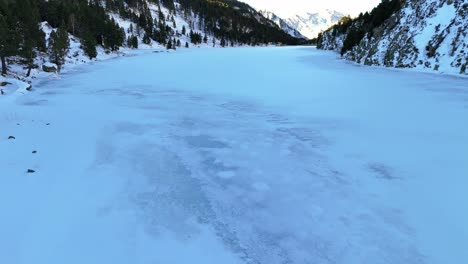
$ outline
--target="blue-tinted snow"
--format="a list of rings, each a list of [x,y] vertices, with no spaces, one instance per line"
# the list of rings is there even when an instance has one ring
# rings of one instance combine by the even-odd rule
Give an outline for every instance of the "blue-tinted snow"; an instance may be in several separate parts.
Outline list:
[[[0,263],[217,263],[303,263],[382,264],[465,263],[468,258],[468,79],[439,75],[361,67],[338,60],[334,54],[307,48],[183,49],[175,53],[149,53],[97,63],[36,86],[34,91],[10,100],[0,96]],[[27,175],[28,168],[37,171]]]

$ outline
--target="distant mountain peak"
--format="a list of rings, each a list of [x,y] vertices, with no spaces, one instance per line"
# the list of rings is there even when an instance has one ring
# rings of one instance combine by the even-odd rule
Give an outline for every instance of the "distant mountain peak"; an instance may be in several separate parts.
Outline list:
[[[324,30],[337,23],[345,14],[335,10],[327,9],[315,11],[307,11],[291,15],[288,17],[281,17],[274,13],[268,10],[259,10],[265,17],[271,20],[277,24],[281,28],[286,32],[292,36],[306,38],[311,39],[317,37],[320,32]]]

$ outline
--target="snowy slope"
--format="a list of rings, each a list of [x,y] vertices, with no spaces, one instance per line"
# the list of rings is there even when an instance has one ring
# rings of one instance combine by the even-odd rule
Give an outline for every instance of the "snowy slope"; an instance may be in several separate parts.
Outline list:
[[[464,0],[418,0],[416,1],[406,1],[402,9],[391,17],[380,27],[373,30],[373,35],[370,39],[366,35],[360,43],[345,55],[346,58],[367,65],[381,65],[389,67],[415,68],[433,70],[446,73],[461,74],[468,74],[468,59],[467,55],[468,47],[468,3]],[[325,49],[341,50],[346,34],[334,34],[332,30],[325,33],[319,46]]]
[[[297,14],[287,18],[284,18],[285,23],[292,28],[297,30],[303,35],[310,39],[317,38],[318,34],[328,28],[332,25],[338,22],[345,15],[339,12],[332,10],[327,9],[319,12],[309,12],[302,14]]]
[[[299,47],[291,48],[184,49],[173,53],[139,52],[134,56],[93,63],[62,75],[56,80],[34,83],[35,89],[23,96],[0,96],[0,264],[103,264],[198,263],[295,264],[318,263],[354,264],[431,264],[468,263],[468,219],[467,197],[468,153],[468,87],[466,78],[356,66],[337,59],[334,53]]]
[[[260,13],[265,17],[274,22],[284,31],[294,37],[299,38],[305,38],[303,39],[307,38],[303,35],[295,28],[291,26],[284,20],[278,16],[274,13],[266,10],[259,10],[259,14]]]

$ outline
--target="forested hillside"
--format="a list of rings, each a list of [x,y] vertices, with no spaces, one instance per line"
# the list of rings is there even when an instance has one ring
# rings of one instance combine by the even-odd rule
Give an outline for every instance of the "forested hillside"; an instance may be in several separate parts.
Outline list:
[[[317,42],[317,48],[321,49],[336,50],[345,58],[366,65],[380,65],[389,67],[429,69],[442,72],[460,74],[468,74],[468,3],[464,0],[384,0],[369,13],[362,14],[358,17],[353,19],[348,17],[341,19],[339,23],[319,35]]]
[[[9,73],[10,65],[25,65],[27,77],[32,70],[38,68],[40,63],[48,60],[57,65],[58,69],[71,57],[78,57],[80,52],[90,58],[98,56],[100,49],[104,52],[113,52],[123,47],[130,48],[137,48],[142,45],[152,46],[157,45],[170,49],[202,44],[225,47],[225,46],[273,44],[297,44],[298,40],[285,33],[271,21],[265,18],[246,4],[233,0],[91,0],[0,0],[0,55],[2,63],[2,75]],[[74,47],[74,54],[70,54],[70,49]]]
[[[318,36],[318,48],[331,49],[329,48],[335,49],[340,48],[339,50],[342,55],[360,43],[361,40],[366,36],[371,39],[374,34],[374,30],[380,26],[392,15],[401,9],[403,0],[384,0],[370,12],[362,13],[356,18],[352,18],[348,16],[343,17],[338,23],[334,25],[326,31]]]

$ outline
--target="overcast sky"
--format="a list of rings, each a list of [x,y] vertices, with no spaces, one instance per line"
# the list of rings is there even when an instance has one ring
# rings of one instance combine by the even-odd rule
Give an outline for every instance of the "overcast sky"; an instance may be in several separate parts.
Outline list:
[[[240,0],[251,5],[256,8],[265,9],[272,11],[280,16],[287,16],[298,13],[314,12],[326,9],[336,10],[346,14],[357,15],[361,12],[364,12],[370,10],[381,2],[381,0]]]

